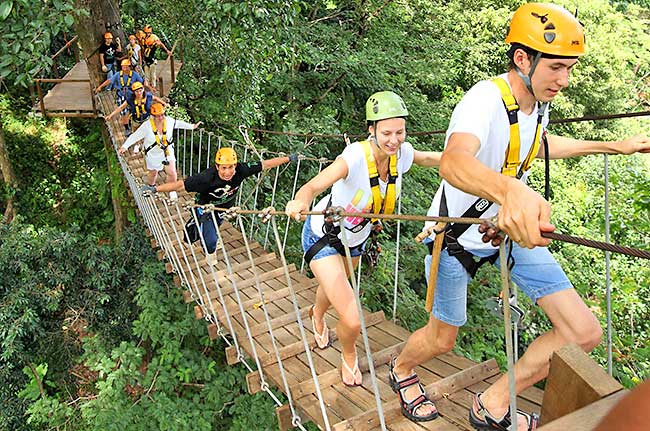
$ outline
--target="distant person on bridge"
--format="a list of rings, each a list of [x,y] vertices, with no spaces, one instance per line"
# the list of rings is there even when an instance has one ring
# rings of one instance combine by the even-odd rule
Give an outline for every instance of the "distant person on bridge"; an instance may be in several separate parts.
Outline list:
[[[127,98],[132,97],[131,85],[136,82],[143,83],[144,79],[136,72],[131,69],[131,60],[127,58],[121,59],[121,69],[119,73],[113,74],[111,78],[106,80],[95,89],[95,93],[97,94],[105,87],[110,84],[110,89],[116,89],[115,101],[118,106],[122,106],[126,102]],[[122,118],[123,118],[122,123],[125,127],[127,136],[131,130],[128,121],[128,116],[129,112],[125,105],[121,108]]]
[[[162,99],[145,90],[141,81],[135,81],[131,86],[131,90],[128,94],[126,100],[119,105],[115,110],[105,117],[106,121],[110,121],[117,113],[126,109],[129,114],[131,122],[130,126],[133,131],[137,130],[143,122],[150,118],[151,110],[152,103],[159,103],[164,106],[168,105]],[[133,153],[139,153],[139,145],[135,144]]]
[[[122,146],[118,149],[119,154],[124,154],[130,146],[141,140],[144,140],[145,163],[148,173],[147,184],[152,186],[155,185],[158,171],[165,170],[167,177],[166,181],[174,184],[177,180],[177,174],[175,164],[176,160],[173,148],[174,129],[196,129],[202,123],[200,122],[193,124],[167,116],[165,116],[165,109],[163,105],[159,103],[154,103],[151,107],[151,117],[147,121],[125,140]],[[173,200],[177,197],[176,193],[174,191],[170,196]]]
[[[203,171],[185,179],[155,187],[146,186],[142,188],[154,192],[169,192],[174,193],[185,190],[189,192],[196,192],[195,201],[196,205],[206,205],[211,204],[219,208],[230,208],[234,206],[236,195],[243,180],[264,170],[268,170],[289,162],[295,162],[299,159],[297,154],[279,157],[254,163],[250,162],[238,162],[235,150],[229,147],[223,147],[216,152],[215,159],[215,165]],[[206,259],[208,264],[213,265],[217,263],[216,251],[219,238],[210,212],[205,212],[200,208],[196,208],[196,212],[206,249]],[[219,226],[223,222],[222,211],[214,211],[214,217]]]
[[[100,46],[98,50],[101,67],[103,72],[107,74],[107,79],[110,79],[117,69],[116,65],[118,53],[121,52],[121,45],[118,37],[117,43],[113,42],[113,34],[107,31],[104,35],[104,42]]]
[[[298,220],[305,219],[302,234],[302,242],[305,258],[318,282],[315,304],[309,312],[317,346],[322,349],[329,346],[329,332],[324,317],[331,304],[338,313],[337,335],[342,347],[342,357],[341,374],[343,383],[348,386],[359,386],[362,382],[355,345],[360,329],[360,320],[353,290],[348,280],[349,276],[342,239],[341,224],[326,221],[323,215],[305,217],[301,213],[309,210],[312,200],[330,187],[333,189],[317,203],[313,210],[320,211],[332,206],[344,208],[346,212],[380,213],[393,213],[401,187],[403,174],[408,171],[413,163],[421,166],[434,167],[439,165],[440,153],[416,151],[406,140],[406,119],[409,115],[405,104],[400,96],[390,90],[372,94],[366,103],[366,117],[369,136],[366,140],[348,145],[332,164],[323,170],[300,189],[293,200],[287,203],[285,211],[287,215]],[[369,237],[374,226],[369,218],[348,217],[342,221],[354,266],[358,263],[365,242]]]
[[[143,67],[142,53],[141,46],[138,41],[136,35],[129,35],[129,43],[126,48],[127,58],[129,58],[131,62],[131,65],[135,71],[139,73],[142,76],[144,76]]]
[[[145,35],[142,43],[143,49],[143,55],[145,79],[147,83],[151,86],[153,92],[156,92],[157,80],[157,76],[156,72],[157,62],[155,55],[158,47],[165,50],[168,56],[171,55],[171,52],[156,35],[152,33],[152,27],[148,25],[143,28]]]
[[[505,42],[509,44],[510,71],[492,80],[481,81],[469,90],[454,110],[450,120],[440,167],[443,180],[434,198],[428,214],[432,216],[473,217],[492,217],[498,214],[498,225],[512,241],[512,279],[547,315],[554,327],[533,341],[515,366],[516,392],[521,392],[547,376],[551,353],[569,343],[577,343],[587,352],[599,344],[602,332],[599,322],[573,288],[562,269],[548,251],[549,240],[541,236],[541,232],[551,232],[556,228],[550,223],[551,207],[543,197],[526,185],[527,172],[534,158],[545,158],[543,139],[548,139],[548,158],[558,159],[598,153],[625,154],[650,151],[650,139],[641,135],[617,142],[596,142],[561,137],[545,133],[548,120],[547,106],[568,83],[571,71],[585,51],[583,27],[573,15],[563,8],[552,4],[527,3],[518,8],[513,16]],[[400,398],[403,414],[415,422],[429,418],[435,409],[407,402],[423,395],[413,368],[453,349],[459,327],[466,322],[467,285],[482,262],[490,261],[498,266],[496,228],[484,233],[474,225],[451,224],[445,231],[445,244],[440,256],[432,314],[427,325],[412,334],[400,355],[390,363],[391,386],[403,388]],[[509,430],[511,423],[508,380],[506,373],[483,392],[475,395],[469,413],[469,421],[476,430]],[[517,421],[519,431],[537,429],[538,417],[518,411]],[[425,261],[427,271],[432,259],[429,255]]]

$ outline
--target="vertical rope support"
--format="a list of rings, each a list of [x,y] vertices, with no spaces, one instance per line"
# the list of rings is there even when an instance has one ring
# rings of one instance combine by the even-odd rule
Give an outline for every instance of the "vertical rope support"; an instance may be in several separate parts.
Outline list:
[[[220,323],[217,317],[217,315],[210,297],[206,282],[200,269],[199,259],[197,259],[193,244],[187,244],[192,256],[195,265],[198,270],[197,271],[205,295],[205,299],[200,291],[195,279],[183,247],[181,245],[181,249],[192,279],[192,285],[188,286],[191,291],[193,286],[197,296],[197,300],[205,314],[212,317],[211,321],[216,325],[219,333],[220,327]],[[182,220],[180,209],[178,204],[175,204],[176,212],[180,220]],[[181,240],[176,232],[177,241],[181,244]],[[184,225],[183,226],[184,235],[187,235],[187,231]],[[170,221],[172,218],[171,213],[169,213]]]
[[[241,187],[238,193],[237,202],[237,206],[241,206],[242,197],[243,193],[243,187]],[[246,146],[244,150],[243,162],[246,163],[247,161],[248,149]],[[244,236],[246,235],[244,234],[243,234]]]
[[[297,161],[293,184],[292,191],[290,199],[294,198],[296,191],[301,162],[301,157],[299,157]],[[284,237],[282,245],[282,249],[281,252],[284,253],[285,248],[288,235],[289,225],[291,220],[288,216],[285,228]]]
[[[351,279],[353,283],[354,294],[360,321],[361,330],[372,383],[378,414],[382,431],[387,431],[380,394],[377,384],[377,380],[374,363],[370,347],[360,296],[359,286],[356,281],[354,275],[354,270],[347,237],[347,231],[343,224],[343,220],[341,220],[341,237],[345,250],[346,258],[346,262],[348,266],[348,273],[352,275]]]
[[[217,152],[220,148],[221,150],[222,142],[222,138],[223,137],[219,136],[218,141],[218,145]]]
[[[202,144],[202,139],[203,129],[200,129],[199,132],[199,146],[198,155],[197,172],[201,172],[201,164]]]
[[[270,317],[267,309],[263,292],[260,284],[259,273],[256,267],[250,246],[246,236],[246,231],[241,216],[237,217],[240,232],[244,242],[248,258],[251,265],[251,271],[253,272],[256,287],[261,304],[260,308],[262,309],[269,332],[269,333],[284,387],[288,394],[290,390],[281,356],[278,348]],[[283,405],[280,401],[270,389],[258,364],[258,368],[260,371],[260,387],[272,397],[278,406]],[[301,425],[299,429],[304,429]]]
[[[185,140],[183,142],[183,164],[182,175],[187,177],[186,162],[187,148]],[[176,142],[180,142],[180,129],[176,129]]]
[[[194,147],[193,145],[194,141],[193,137],[194,137],[193,129],[190,133],[190,177],[193,173],[193,159]],[[186,134],[186,130],[188,129],[184,129],[184,134]]]
[[[500,269],[502,288],[502,296],[506,302],[503,308],[506,348],[508,371],[509,400],[511,415],[511,429],[517,430],[517,401],[516,386],[514,368],[513,347],[511,325],[511,312],[509,304],[510,292],[510,278],[507,259],[508,255],[506,245],[508,242],[512,248],[511,240],[501,241],[499,251]]]
[[[331,430],[323,397],[321,392],[317,374],[313,362],[312,353],[307,340],[294,289],[292,283],[284,253],[279,253],[288,287],[290,292],[296,318],[300,332],[311,373],[320,407],[326,430],[329,431]],[[277,247],[280,248],[281,242],[276,222],[275,217],[271,217],[271,223]],[[295,411],[290,401],[290,407],[294,418],[297,418]],[[288,399],[291,399],[290,392],[287,395]]]
[[[243,307],[241,296],[235,280],[234,274],[228,253],[227,254],[225,243],[222,249],[224,259],[231,284],[233,288],[235,296],[244,325],[245,330],[248,338],[256,365],[259,372],[261,381],[264,382],[264,374],[255,343],[254,339],[251,333],[250,327],[246,313]],[[213,221],[215,222],[215,227],[218,238],[223,238],[221,235],[220,226],[216,222],[214,212],[212,212]],[[242,361],[243,357],[242,352],[238,351],[238,356]],[[256,280],[258,278],[256,272],[254,272]],[[252,263],[252,255],[250,255],[251,261]]]
[[[276,171],[273,186],[270,206],[273,207],[275,203],[276,192],[278,179],[280,170],[279,167],[275,167]],[[268,244],[268,240],[269,232],[270,225],[268,223],[267,226],[265,234],[264,244],[263,248],[267,249],[266,248]],[[279,247],[282,244],[278,244]]]
[[[322,171],[323,167],[323,165],[326,160],[325,158],[321,158],[319,161],[319,168],[318,172],[320,173]],[[301,261],[300,273],[304,275],[304,271],[305,261],[303,258]],[[310,208],[313,208],[315,204],[316,199],[315,196],[311,203]]]
[[[257,176],[254,196],[253,203],[253,210],[257,210],[257,206],[259,190],[261,184],[262,172],[260,172]],[[249,238],[250,236],[251,240],[254,236],[254,227],[256,219],[254,216],[251,221]],[[263,151],[260,151],[260,162],[263,162]]]
[[[610,376],[613,374],[613,370],[612,339],[613,335],[612,324],[611,286],[610,259],[610,252],[605,250],[605,265],[606,287],[607,340],[607,362],[608,372]],[[608,155],[604,153],[604,192],[605,242],[610,243],[610,219],[609,196],[609,166]]]
[[[226,302],[224,298],[222,290],[213,265],[208,265],[211,273],[218,293],[219,299],[222,305],[227,325],[234,343],[236,350],[239,355],[240,348],[237,336],[233,326],[231,317],[228,311]],[[218,229],[217,220],[216,221],[215,211],[210,211],[210,216],[215,227],[215,229]],[[199,229],[201,240],[204,248],[207,254],[207,246],[206,248],[202,232],[202,229]],[[222,252],[225,248],[225,246],[223,247]],[[217,251],[215,248],[215,254]],[[219,231],[217,230],[217,234]]]
[[[399,267],[401,228],[401,220],[397,220],[397,235],[395,257],[394,275],[393,298],[393,306],[392,317],[393,323],[397,323],[397,305],[398,291],[399,271]],[[400,191],[400,195],[398,199],[398,214],[401,214],[401,189]]]
[[[205,169],[208,169],[210,166],[210,161],[212,160],[211,153],[211,138],[212,134],[213,133],[209,132],[208,133],[207,150],[206,165]]]

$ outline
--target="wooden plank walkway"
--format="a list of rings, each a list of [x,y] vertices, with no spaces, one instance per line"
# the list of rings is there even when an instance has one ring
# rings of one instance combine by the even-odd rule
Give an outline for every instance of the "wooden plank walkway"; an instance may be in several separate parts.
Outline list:
[[[45,111],[47,116],[97,116],[98,112],[94,110],[92,99],[92,92],[89,81],[89,76],[87,66],[85,61],[80,61],[62,78],[63,82],[57,83],[43,96],[43,100]],[[158,76],[163,78],[162,97],[168,96],[172,87],[171,70],[171,61],[168,59],[158,61],[157,72]],[[182,66],[181,61],[175,60],[174,63],[175,75],[177,76]],[[41,112],[41,106],[38,100],[33,108],[35,112]]]
[[[472,430],[467,417],[472,395],[486,389],[496,378],[498,371],[494,361],[478,364],[456,354],[445,354],[426,363],[416,370],[437,404],[441,417],[431,422],[416,424],[401,416],[396,396],[388,384],[388,361],[401,350],[410,332],[385,319],[382,313],[366,313],[368,332],[377,374],[379,389],[388,426],[390,430]],[[307,318],[307,310],[314,301],[316,282],[302,274],[292,264],[289,269],[293,287],[297,293],[297,302],[302,315],[330,424],[336,430],[380,429],[362,338],[356,342],[363,374],[363,386],[349,389],[342,384],[340,376],[340,342],[334,341],[332,347],[322,350],[315,348],[311,326]],[[256,243],[251,243],[252,253],[256,261],[260,284],[266,299],[266,304],[293,398],[304,422],[310,420],[325,429],[289,291],[280,260]],[[241,347],[249,357],[246,361],[254,366],[252,348],[246,334],[231,280],[236,284],[240,292],[245,315],[254,336],[254,343],[262,364],[266,380],[284,392],[280,370],[276,359],[255,283],[255,275],[248,258],[241,233],[226,221],[222,226],[225,246],[232,266],[238,268],[231,278],[227,273],[223,253],[218,251],[219,263],[215,268],[217,279]],[[189,264],[180,271],[191,270],[197,281],[201,275],[206,282],[208,293],[194,298],[205,304],[210,296],[220,323],[227,332],[227,321],[214,278],[205,260],[198,242],[192,246],[200,265]],[[526,411],[540,412],[543,392],[536,388],[531,388],[519,397],[519,406]],[[182,232],[184,220],[177,217],[176,208],[171,207],[172,217],[163,219],[171,238],[175,238],[174,231]],[[138,179],[145,175],[142,154],[127,156],[132,174]],[[333,309],[325,317],[334,339],[337,316]],[[259,374],[255,372],[248,375],[249,390],[259,390]],[[182,256],[181,246],[189,256],[189,246],[172,240],[177,255]],[[192,202],[191,195],[179,192],[179,206]],[[162,216],[167,214],[163,200],[156,200],[155,205]],[[198,318],[211,311],[198,306],[194,308]],[[212,338],[217,337],[215,325],[208,325]],[[118,141],[122,139],[120,127],[114,127]],[[237,354],[230,349],[228,356],[235,363]],[[152,239],[152,246],[161,245]]]

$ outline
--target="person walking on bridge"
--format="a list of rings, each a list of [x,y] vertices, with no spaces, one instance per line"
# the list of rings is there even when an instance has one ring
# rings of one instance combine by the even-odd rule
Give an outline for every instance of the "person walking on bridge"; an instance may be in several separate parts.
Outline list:
[[[167,176],[166,182],[174,184],[177,180],[177,174],[175,164],[176,160],[173,147],[174,129],[195,129],[200,126],[201,122],[192,124],[165,115],[165,107],[160,103],[154,103],[151,107],[151,117],[147,121],[125,140],[122,146],[118,149],[119,154],[123,154],[127,151],[129,147],[141,140],[144,141],[145,164],[148,173],[147,178],[147,184],[153,186],[156,181],[158,172],[164,169]],[[178,198],[175,192],[169,196],[173,199]]]
[[[408,171],[413,163],[423,166],[432,167],[439,165],[440,153],[416,151],[406,140],[406,119],[409,115],[405,104],[400,96],[390,90],[372,94],[366,103],[366,117],[369,136],[366,140],[348,145],[333,163],[299,189],[293,200],[287,203],[285,211],[287,215],[298,220],[304,219],[302,212],[308,211],[312,200],[331,186],[331,191],[316,204],[313,211],[320,211],[332,206],[343,207],[347,212],[380,213],[393,213],[401,187],[403,174]],[[333,223],[320,216],[307,216],[303,227],[302,240],[305,258],[318,282],[315,304],[309,312],[317,345],[321,349],[329,346],[329,332],[323,317],[331,304],[338,313],[337,336],[341,343],[342,355],[341,375],[343,383],[348,386],[359,386],[362,382],[362,375],[359,369],[355,342],[360,330],[360,322],[353,290],[348,280],[349,276],[340,229],[345,228],[354,267],[358,263],[364,243],[370,235],[374,225],[369,218],[347,217],[340,223]]]
[[[440,168],[443,179],[427,215],[459,217],[491,217],[498,214],[498,228],[504,231],[512,242],[512,279],[549,317],[553,328],[535,339],[514,366],[516,393],[521,392],[547,376],[551,353],[569,343],[576,343],[588,352],[600,343],[602,332],[599,322],[573,288],[562,269],[546,248],[550,241],[541,236],[541,232],[551,232],[556,228],[550,223],[551,207],[545,199],[526,185],[527,172],[534,158],[558,159],[596,153],[625,154],[650,151],[650,140],[645,136],[635,136],[619,142],[596,142],[568,138],[547,134],[548,114],[547,106],[568,83],[571,72],[585,51],[584,30],[578,20],[564,8],[551,4],[527,3],[518,8],[512,18],[506,40],[510,65],[508,72],[492,80],[481,81],[471,88],[454,109],[447,132]],[[389,364],[390,385],[399,388],[403,415],[416,422],[430,418],[434,407],[410,402],[424,396],[413,368],[453,349],[459,326],[466,322],[467,284],[482,262],[489,261],[498,266],[496,245],[501,241],[495,235],[497,229],[489,229],[485,238],[475,225],[452,224],[446,227],[444,244],[440,257],[433,309],[427,325],[412,334],[400,355]],[[469,421],[476,430],[510,430],[512,420],[509,405],[508,377],[506,373],[483,392],[475,395],[469,413]],[[518,431],[535,430],[539,421],[536,415],[517,412]],[[548,142],[547,151],[542,144],[545,138]],[[427,270],[431,262],[429,255],[426,261]]]
[[[144,65],[145,80],[151,87],[153,92],[156,92],[157,80],[156,67],[157,69],[157,60],[155,56],[158,47],[165,50],[168,56],[172,53],[157,36],[152,33],[152,27],[148,25],[143,28],[145,36],[142,45],[143,49],[142,49]]]
[[[236,195],[242,182],[247,178],[257,174],[263,170],[268,170],[289,162],[295,162],[299,159],[297,154],[292,154],[254,163],[248,162],[238,162],[236,151],[229,147],[223,147],[216,152],[215,159],[215,165],[203,171],[185,179],[155,187],[146,185],[142,189],[153,192],[167,192],[174,193],[181,191],[195,192],[195,205],[206,205],[211,204],[219,208],[231,208],[235,203]],[[218,262],[216,252],[219,240],[211,212],[204,212],[202,208],[195,208],[196,214],[205,244],[206,260],[209,265],[214,265]],[[214,211],[214,218],[219,226],[223,222],[222,211]]]
[[[131,131],[128,115],[130,113],[124,104],[128,98],[132,96],[131,86],[135,83],[144,83],[144,79],[136,72],[132,70],[130,59],[126,58],[121,60],[121,70],[117,73],[113,74],[110,78],[101,83],[95,90],[95,94],[97,94],[105,87],[109,85],[109,88],[116,90],[115,97],[116,105],[121,106],[122,123],[125,127],[125,132],[128,136]]]
[[[131,130],[136,131],[142,123],[149,119],[151,112],[151,106],[155,103],[159,103],[166,107],[166,102],[161,99],[145,89],[142,82],[136,81],[131,86],[131,92],[128,93],[126,100],[119,105],[115,110],[105,117],[106,121],[110,121],[116,114],[126,109],[129,114]],[[139,144],[134,145],[134,153],[139,153]]]

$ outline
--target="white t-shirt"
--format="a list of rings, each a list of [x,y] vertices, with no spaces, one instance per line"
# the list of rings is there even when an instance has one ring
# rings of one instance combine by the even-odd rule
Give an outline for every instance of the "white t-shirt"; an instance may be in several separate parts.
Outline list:
[[[136,46],[131,46],[129,43],[129,49],[132,50],[132,54],[130,59],[131,61],[132,66],[135,66],[139,64],[140,54],[141,48],[139,44],[134,45]]]
[[[505,161],[506,151],[510,138],[510,133],[508,117],[497,85],[488,79],[477,83],[469,90],[454,109],[446,135],[446,144],[453,133],[470,133],[479,139],[480,147],[475,156],[482,164],[499,173]],[[460,217],[478,198],[454,187],[443,179],[427,214],[431,216],[439,216],[441,195],[444,187],[449,217]],[[526,157],[535,137],[538,115],[538,108],[537,105],[529,116],[518,110],[518,121],[520,132],[520,167]],[[484,244],[481,239],[482,235],[478,231],[478,225],[472,225],[459,237],[459,243],[467,250],[495,249],[489,244]],[[499,210],[499,205],[493,204],[480,217],[485,218],[495,216]],[[542,124],[545,129],[548,122],[548,109],[544,115]],[[507,73],[501,76],[509,84]],[[525,182],[529,173],[525,173],[521,180]]]
[[[122,148],[127,149],[140,140],[144,140],[144,151],[157,142],[151,126],[151,122],[147,120],[133,133],[123,143]],[[162,170],[163,166],[162,162],[165,158],[164,152],[160,146],[156,145],[147,152],[145,157],[147,169],[152,170]],[[193,124],[166,116],[166,128],[167,144],[173,143],[174,129],[193,129]],[[176,161],[172,144],[168,148],[168,154],[167,159],[170,163]],[[161,137],[161,145],[162,143],[162,130],[157,130]]]
[[[367,162],[363,146],[360,142],[355,142],[345,148],[342,154],[338,156],[344,160],[348,167],[348,173],[347,177],[339,180],[333,184],[331,193],[322,198],[312,210],[321,211],[326,208],[331,196],[331,206],[339,206],[344,208],[346,212],[355,212],[372,213],[373,200],[369,178]],[[364,242],[370,234],[372,223],[367,223],[359,232],[354,232],[365,219],[357,217],[349,217],[344,219],[348,242],[351,248]],[[404,142],[399,148],[397,166],[398,176],[396,183],[396,198],[400,193],[403,173],[409,170],[413,162],[414,150],[410,143]],[[322,237],[323,233],[324,216],[311,216],[311,228],[315,234]],[[379,183],[382,197],[386,194],[387,183],[380,179]],[[338,233],[340,239],[343,233]]]

